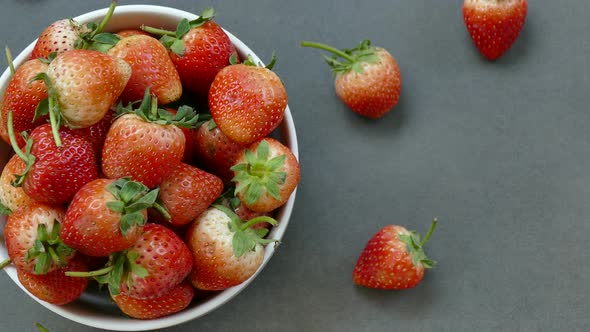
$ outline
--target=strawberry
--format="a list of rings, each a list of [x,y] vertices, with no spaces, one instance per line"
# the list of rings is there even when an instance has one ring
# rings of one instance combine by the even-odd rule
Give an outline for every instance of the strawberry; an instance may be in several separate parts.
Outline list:
[[[190,164],[192,164],[195,158],[195,147],[193,135],[194,129],[192,128],[181,128],[184,134],[185,138],[185,147],[182,159],[183,162]],[[169,107],[165,109],[173,115],[176,115],[177,111],[176,109]],[[199,117],[199,123],[196,124],[198,127],[201,122],[201,114]],[[203,114],[203,117],[207,117],[207,114]]]
[[[237,58],[237,51],[222,28],[212,20],[216,12],[211,8],[206,8],[198,19],[190,21],[184,19],[179,22],[176,31],[168,31],[144,26],[142,29],[150,33],[162,36],[161,41],[170,51],[170,57],[177,69],[184,87],[191,92],[200,97],[207,97],[210,86],[218,72],[223,68],[230,64],[229,60],[232,55]]]
[[[7,121],[9,112],[13,112],[13,125],[15,132],[19,134],[24,131],[28,131],[46,122],[48,116],[35,117],[36,109],[39,102],[47,97],[47,90],[45,84],[39,81],[31,81],[36,75],[47,70],[48,65],[40,60],[29,60],[18,67],[10,80],[0,103],[1,107],[1,111],[0,134],[6,143],[10,143],[8,134]],[[24,141],[20,134],[17,138],[18,147],[24,146]]]
[[[163,181],[160,185],[160,201],[167,209],[171,217],[169,222],[174,225],[185,225],[192,221],[207,209],[219,196],[223,190],[223,181],[214,175],[184,163],[180,163],[174,167],[172,171]]]
[[[505,53],[517,39],[524,25],[527,14],[528,6],[528,0],[464,0],[463,7],[463,14],[464,20],[467,30],[481,54],[490,60],[495,60]]]
[[[251,210],[241,203],[239,198],[235,197],[234,193],[235,189],[234,186],[225,191],[216,202],[216,204],[219,204],[231,209],[239,218],[241,220],[245,222],[260,216],[272,216],[272,212],[256,212]],[[261,222],[251,226],[252,229],[265,228],[269,228],[273,226],[269,223],[265,222]]]
[[[230,209],[220,205],[214,205],[202,214],[191,225],[187,231],[186,241],[193,254],[194,266],[190,276],[192,285],[201,290],[222,290],[239,284],[245,281],[255,273],[262,263],[264,254],[264,245],[275,241],[263,238],[269,232],[265,228],[255,230],[249,227],[260,222],[268,222],[276,226],[276,220],[265,216],[255,218],[246,223],[242,222]]]
[[[236,176],[231,180],[236,183],[235,194],[246,207],[257,212],[269,212],[284,204],[293,192],[300,181],[300,168],[296,158],[289,148],[273,138],[266,138],[253,144],[242,152],[235,161],[235,165],[231,168]]]
[[[55,22],[46,28],[40,35],[31,53],[31,58],[35,59],[40,58],[47,58],[53,53],[59,54],[74,49],[93,49],[105,51],[112,45],[113,41],[112,34],[104,33],[102,31],[112,16],[117,3],[113,0],[107,13],[100,24],[92,23],[84,24],[80,24],[72,19],[62,19]]]
[[[120,37],[121,38],[123,38],[135,35],[140,35],[151,36],[150,34],[142,30],[138,29],[124,29],[116,32],[116,35]]]
[[[5,214],[9,215],[18,208],[33,201],[23,190],[22,187],[16,187],[11,184],[15,181],[15,174],[20,174],[24,172],[26,168],[26,165],[22,159],[17,155],[13,155],[5,165],[0,176],[0,209]]]
[[[89,256],[108,256],[112,253],[126,249],[134,244],[140,236],[147,219],[147,208],[154,206],[158,193],[158,189],[150,191],[142,184],[125,179],[114,180],[104,179],[96,179],[82,187],[76,194],[69,205],[62,223],[61,236],[66,244]]]
[[[411,232],[401,226],[395,225],[389,225],[384,227],[369,240],[358,260],[353,272],[353,282],[359,285],[371,288],[400,290],[414,287],[420,283],[423,278],[426,268],[432,268],[435,263],[427,258],[422,248],[434,231],[437,222],[435,218],[426,237],[422,241],[416,232]]]
[[[71,272],[66,275],[81,277],[94,276],[101,284],[108,284],[111,295],[123,294],[138,299],[156,298],[163,296],[181,283],[189,274],[193,265],[190,251],[182,239],[171,230],[159,224],[149,223],[144,226],[144,231],[132,247],[124,251],[112,254],[106,267],[100,270],[88,273],[79,273]]]
[[[57,305],[63,305],[71,302],[79,298],[87,287],[88,283],[88,278],[81,278],[69,277],[64,274],[69,271],[87,271],[86,265],[76,256],[65,266],[43,275],[38,275],[17,269],[17,277],[25,289],[39,299]]]
[[[131,75],[131,67],[123,60],[94,50],[71,50],[60,54],[52,60],[45,74],[38,75],[36,79],[43,80],[48,88],[49,94],[47,102],[38,108],[41,115],[49,114],[52,126],[57,129],[63,120],[68,127],[77,128],[88,127],[100,121],[118,99],[125,87]],[[60,145],[59,139],[56,135],[55,139],[58,146]]]
[[[121,96],[122,101],[126,104],[134,101],[141,100],[146,89],[150,88],[151,93],[157,97],[159,103],[166,104],[173,102],[179,99],[182,94],[182,87],[180,79],[175,67],[171,60],[165,47],[156,39],[150,36],[140,35],[133,35],[122,39],[112,48],[108,52],[108,54],[124,60],[131,66],[132,72],[131,76]]]
[[[213,120],[209,120],[194,131],[192,135],[196,161],[206,170],[215,174],[221,178],[225,183],[229,183],[234,175],[230,168],[232,167],[237,155],[244,149],[241,145],[229,139],[217,126]]]
[[[25,272],[37,274],[45,274],[66,265],[69,260],[74,256],[75,251],[63,243],[59,236],[61,219],[63,220],[64,213],[63,208],[46,205],[34,201],[15,210],[7,219],[4,232],[7,251],[13,265]]]
[[[335,75],[335,87],[337,96],[354,112],[363,116],[374,119],[381,118],[393,108],[399,101],[402,83],[400,70],[394,57],[384,48],[371,46],[370,40],[365,40],[354,49],[340,50],[324,44],[305,41],[301,42],[301,46],[316,48],[332,53],[332,57],[325,56],[326,61],[331,67]]]
[[[157,102],[156,98],[151,98],[147,90],[139,109],[134,110],[130,108],[125,109],[120,108],[120,113],[128,113],[121,116],[112,124],[105,141],[102,157],[102,168],[105,175],[109,178],[131,177],[133,180],[141,182],[150,188],[158,186],[173,169],[176,164],[180,163],[183,156],[185,145],[185,135],[178,126],[190,127],[195,126],[198,120],[198,115],[189,107],[181,107],[175,116],[165,110],[157,108]]]
[[[280,123],[283,119],[288,100],[286,90],[280,79],[271,69],[274,65],[275,59],[274,55],[269,65],[265,67],[258,67],[250,56],[243,64],[233,64],[222,69],[214,79],[209,92],[209,107],[213,119],[221,131],[233,141],[243,145],[252,143],[270,134]]]
[[[115,111],[109,110],[101,120],[95,124],[85,128],[73,129],[72,133],[77,136],[82,137],[89,141],[92,145],[94,149],[97,162],[100,166],[102,157],[102,152],[105,140],[110,127],[114,121],[116,116]]]
[[[142,319],[153,319],[170,315],[186,308],[191,302],[196,291],[188,281],[184,281],[162,296],[146,299],[138,299],[124,294],[120,294],[112,296],[113,299],[122,312],[133,318]]]
[[[44,124],[34,129],[26,141],[25,151],[21,150],[16,144],[15,136],[12,130],[12,113],[9,113],[8,120],[10,139],[15,152],[26,163],[26,168],[23,174],[17,175],[13,185],[21,186],[26,194],[36,201],[51,204],[63,204],[70,201],[74,194],[85,184],[97,178],[98,174],[98,169],[92,144],[83,138],[75,136],[68,128],[60,128],[58,133],[63,143],[61,147],[57,147],[53,137],[51,124]]]

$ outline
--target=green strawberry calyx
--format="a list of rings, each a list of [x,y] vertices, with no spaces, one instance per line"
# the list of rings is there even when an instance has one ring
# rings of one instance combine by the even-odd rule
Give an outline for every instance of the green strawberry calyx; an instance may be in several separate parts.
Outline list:
[[[249,53],[246,59],[243,63],[244,65],[256,67],[262,67],[271,70],[273,69],[276,63],[277,59],[276,55],[276,51],[273,51],[271,56],[271,60],[268,65],[264,66],[261,62],[257,63],[256,63],[252,56]],[[239,63],[238,58],[236,53],[232,53],[229,60],[230,64],[231,65],[235,65]]]
[[[111,18],[117,5],[117,0],[113,0],[103,20],[98,24],[91,22],[81,26],[73,20],[69,20],[73,26],[77,27],[80,32],[79,36],[74,45],[74,49],[83,49],[101,51],[99,52],[106,53],[111,48],[119,42],[120,38],[115,34],[106,32],[102,32]]]
[[[129,103],[126,107],[119,103],[117,107],[117,115],[119,116],[127,113],[131,113],[136,115],[143,119],[144,121],[161,125],[174,125],[178,127],[194,129],[199,127],[202,123],[211,117],[206,114],[198,114],[192,107],[184,105],[178,107],[176,114],[174,114],[165,109],[158,107],[158,102],[156,97],[150,94],[149,88],[147,88],[141,101],[139,106],[136,108],[132,107],[138,102]]]
[[[111,254],[107,263],[104,267],[98,270],[86,272],[78,271],[68,271],[64,274],[71,277],[78,277],[93,278],[101,285],[107,284],[111,295],[116,295],[120,294],[120,287],[123,282],[131,289],[133,279],[132,276],[135,275],[141,278],[145,278],[149,275],[148,271],[141,265],[136,262],[140,257],[139,253],[130,250],[126,250]]]
[[[233,166],[231,169],[236,174],[231,181],[237,183],[235,190],[235,195],[242,192],[247,204],[251,205],[255,204],[264,193],[266,193],[277,200],[281,200],[280,191],[280,186],[284,184],[288,173],[283,171],[286,155],[281,155],[271,158],[269,145],[266,140],[262,140],[258,145],[256,151],[252,151],[249,149],[244,149],[244,156],[245,162]]]
[[[340,50],[328,45],[320,43],[308,41],[303,41],[299,44],[303,47],[310,47],[326,51],[332,54],[332,56],[323,55],[325,60],[332,69],[334,74],[345,73],[352,71],[359,74],[363,74],[363,63],[373,63],[379,61],[379,57],[375,54],[376,48],[371,45],[371,40],[365,40],[360,43],[355,48]]]
[[[47,230],[47,226],[44,224],[39,224],[37,228],[37,237],[34,241],[33,246],[27,250],[24,258],[27,263],[35,259],[34,271],[33,269],[34,274],[46,274],[53,263],[54,264],[64,267],[67,263],[67,258],[71,256],[74,252],[74,249],[64,244],[59,236],[60,232],[60,225],[56,220],[50,232]]]
[[[242,256],[249,251],[254,251],[257,244],[265,245],[271,243],[275,243],[279,241],[265,238],[269,231],[269,230],[265,228],[253,229],[252,226],[259,223],[266,222],[274,226],[278,225],[278,223],[274,218],[267,216],[258,216],[246,222],[242,221],[231,209],[225,206],[214,203],[213,207],[225,213],[230,219],[228,226],[233,235],[232,240],[232,247],[234,256],[238,258]]]
[[[127,177],[116,180],[105,187],[114,196],[116,200],[107,202],[106,205],[110,210],[121,214],[120,229],[121,233],[125,236],[130,229],[136,226],[142,226],[146,224],[146,219],[143,214],[146,209],[154,207],[159,211],[167,211],[165,207],[160,205],[157,201],[159,193],[159,187],[152,190],[140,182],[133,181]]]
[[[410,231],[409,234],[400,234],[399,237],[400,241],[401,241],[407,245],[407,251],[411,254],[413,263],[415,265],[422,264],[426,268],[431,268],[435,266],[435,261],[428,259],[422,247],[427,243],[434,231],[438,222],[439,221],[435,218],[431,224],[430,228],[427,234],[424,239],[420,240],[420,235],[414,231]]]
[[[213,19],[216,13],[214,9],[210,7],[204,9],[201,15],[195,19],[190,21],[186,18],[181,20],[177,26],[176,31],[173,31],[162,29],[146,26],[141,26],[142,30],[155,35],[161,36],[160,41],[165,47],[180,56],[184,55],[185,46],[183,39],[184,35],[188,33],[192,29],[197,28],[209,21]]]
[[[28,174],[35,162],[35,156],[31,154],[33,140],[29,138],[26,132],[20,133],[25,141],[25,151],[22,150],[18,145],[14,131],[13,124],[13,118],[12,111],[9,111],[7,118],[7,129],[11,145],[16,154],[22,159],[26,166],[23,173],[14,175],[15,179],[11,181],[11,185],[15,187],[21,187],[27,174]]]

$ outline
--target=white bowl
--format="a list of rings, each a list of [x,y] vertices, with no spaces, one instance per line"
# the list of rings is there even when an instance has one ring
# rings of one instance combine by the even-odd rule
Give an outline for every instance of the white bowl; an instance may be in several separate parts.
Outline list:
[[[11,265],[4,270],[16,284],[34,299],[50,310],[70,320],[86,325],[98,328],[122,331],[137,331],[150,330],[173,326],[202,316],[219,307],[235,296],[251,282],[267,263],[275,251],[275,245],[268,245],[265,254],[263,264],[251,278],[242,284],[218,293],[202,301],[195,301],[186,309],[170,316],[152,320],[136,320],[124,316],[116,306],[109,301],[106,292],[87,291],[79,300],[63,306],[58,306],[39,300],[26,291],[18,280],[16,271]],[[106,29],[108,31],[115,31],[127,28],[137,28],[142,24],[175,30],[177,23],[184,18],[191,20],[197,17],[195,14],[167,7],[147,5],[127,5],[117,7]],[[283,121],[274,134],[298,156],[298,148],[295,128],[289,108],[287,107]],[[278,212],[276,218],[279,222],[278,226],[273,228],[269,237],[280,240],[285,232],[294,205],[295,191],[288,201]],[[262,62],[245,44],[226,30],[226,32],[242,58],[249,54],[257,62]],[[87,13],[74,18],[80,23],[99,22],[107,12],[107,8]],[[19,66],[28,59],[34,46],[34,41],[14,59],[15,66]],[[6,219],[3,215],[0,219],[0,228],[2,232],[0,239],[0,262],[8,257],[4,242],[3,231]],[[2,141],[0,145],[0,168],[3,168],[9,158],[11,149]],[[7,68],[0,78],[0,94],[4,93],[9,80],[10,74]]]

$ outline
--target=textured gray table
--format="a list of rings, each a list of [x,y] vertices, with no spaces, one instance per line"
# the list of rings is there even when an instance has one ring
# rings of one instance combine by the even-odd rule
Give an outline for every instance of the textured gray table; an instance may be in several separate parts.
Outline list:
[[[517,43],[498,63],[482,60],[465,31],[460,10],[462,1],[400,0],[378,1],[282,1],[262,0],[240,1],[146,1],[142,3],[167,5],[194,12],[212,4],[218,11],[217,22],[238,36],[263,58],[276,49],[279,59],[276,70],[285,82],[299,138],[302,176],[295,209],[282,246],[258,278],[236,298],[209,315],[166,331],[279,331],[590,331],[590,256],[586,240],[590,235],[590,55],[590,3],[585,0],[558,1],[531,0],[528,21]],[[348,48],[366,37],[389,49],[399,62],[403,77],[402,98],[396,109],[380,121],[368,121],[352,114],[334,95],[330,73],[317,51],[297,47],[300,40],[317,40]],[[383,225],[397,223],[424,232],[435,215],[441,222],[427,250],[438,265],[415,290],[399,292],[376,291],[354,287],[350,273],[367,239]],[[57,19],[108,6],[108,1],[3,0],[0,15],[0,42],[19,53],[44,27]],[[39,305],[19,290],[6,275],[0,272],[0,331],[33,331],[36,320],[43,323],[52,331],[89,331],[94,330],[61,318]],[[119,1],[125,5],[141,1]]]

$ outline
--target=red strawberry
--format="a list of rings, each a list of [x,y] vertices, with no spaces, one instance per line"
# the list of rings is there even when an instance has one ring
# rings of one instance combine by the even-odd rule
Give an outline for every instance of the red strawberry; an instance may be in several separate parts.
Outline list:
[[[121,38],[123,38],[135,35],[140,35],[151,36],[150,34],[142,30],[138,29],[124,29],[116,32],[116,36],[117,35]]]
[[[46,122],[48,116],[43,116],[35,118],[36,109],[39,102],[47,97],[47,90],[45,84],[39,81],[31,81],[38,74],[46,71],[48,66],[47,64],[39,60],[29,60],[18,67],[10,80],[0,103],[1,107],[1,111],[0,134],[5,141],[10,144],[8,133],[7,122],[9,112],[13,112],[13,125],[14,129],[17,134],[34,129],[37,126]],[[24,146],[24,139],[18,134],[17,142],[20,147]]]
[[[82,277],[93,275],[100,283],[108,284],[110,293],[114,296],[122,294],[139,299],[157,298],[163,296],[181,283],[189,274],[193,265],[190,251],[182,239],[171,230],[159,224],[148,223],[144,226],[144,231],[132,247],[124,251],[112,254],[105,268],[93,273],[68,273],[68,275]]]
[[[465,24],[468,31],[480,53],[490,60],[494,60],[498,58],[508,50],[516,40],[524,25],[527,14],[528,6],[528,0],[506,0],[502,1],[494,0],[465,0],[463,6],[463,15]]]
[[[7,219],[4,232],[7,251],[12,263],[18,269],[29,273],[44,274],[66,265],[76,252],[63,243],[59,237],[60,223],[63,219],[64,213],[62,207],[55,207],[35,202],[31,202],[14,211]]]
[[[242,222],[231,210],[223,206],[216,205],[199,216],[188,229],[186,241],[193,254],[194,266],[190,276],[191,282],[196,288],[204,290],[222,290],[239,284],[245,281],[255,273],[263,261],[264,251],[264,245],[275,241],[263,238],[268,233],[268,229],[251,229],[250,226],[260,222],[269,222],[276,226],[276,221],[269,217],[259,217],[251,220],[247,223]]]
[[[102,157],[102,152],[105,140],[110,127],[115,119],[116,115],[114,111],[108,111],[105,115],[100,121],[95,124],[88,127],[77,129],[71,130],[74,135],[82,137],[88,140],[92,145],[94,149],[97,162],[100,166]]]
[[[313,42],[302,42],[301,46],[321,49],[333,53],[334,57],[325,57],[335,75],[335,87],[337,96],[353,111],[365,117],[376,119],[385,115],[398,103],[401,91],[401,74],[397,63],[392,55],[382,47],[372,47],[369,40],[364,40],[356,48],[345,50],[339,50],[327,45]]]
[[[178,100],[182,94],[182,87],[180,79],[175,67],[171,60],[165,47],[156,39],[150,36],[140,35],[132,35],[121,40],[112,48],[108,52],[108,54],[124,60],[131,66],[132,72],[131,76],[121,96],[122,101],[126,104],[132,102],[142,99],[146,89],[149,88],[152,94],[156,96],[160,104],[167,104]]]
[[[186,308],[191,302],[195,294],[195,290],[189,282],[185,281],[175,287],[167,293],[159,297],[146,299],[138,299],[124,294],[120,294],[112,296],[113,299],[122,312],[133,318],[142,319],[153,319],[170,315]]]
[[[12,185],[12,182],[16,180],[15,177],[16,174],[21,174],[26,170],[26,165],[22,159],[17,155],[13,155],[4,167],[0,176],[0,203],[4,213],[9,215],[18,208],[33,201],[23,190],[22,187],[16,187]]]
[[[109,46],[104,45],[106,40],[108,44],[112,43],[112,38],[109,38],[110,34],[102,33],[102,30],[110,19],[116,6],[116,0],[113,0],[107,13],[100,24],[90,23],[82,25],[71,19],[64,19],[56,21],[46,28],[40,35],[32,51],[31,57],[34,59],[39,58],[47,58],[53,53],[61,53],[75,49],[96,49],[105,51]]]
[[[385,289],[405,289],[414,287],[420,283],[424,276],[425,268],[431,268],[435,263],[427,258],[422,248],[430,237],[435,228],[437,222],[435,218],[426,237],[422,241],[416,232],[411,232],[400,226],[394,225],[385,226],[369,240],[358,260],[353,272],[353,281],[359,285],[372,288]]]
[[[252,143],[270,134],[282,121],[287,104],[288,97],[285,88],[277,75],[270,70],[274,64],[275,59],[273,54],[273,59],[267,67],[258,67],[253,61],[251,57],[242,64],[235,64],[226,67],[218,73],[211,86],[209,93],[209,107],[213,119],[221,131],[232,140],[243,145]]]
[[[244,149],[241,145],[231,140],[218,128],[213,120],[209,120],[192,133],[193,138],[196,160],[204,169],[217,175],[226,183],[230,183],[234,175],[230,168],[234,165],[235,157]]]
[[[167,209],[171,217],[170,223],[174,225],[185,225],[197,218],[202,213],[219,197],[223,190],[223,181],[216,176],[189,165],[182,163],[175,166],[172,171],[163,181],[160,185],[160,201]]]
[[[25,193],[36,201],[51,204],[63,204],[69,201],[78,190],[87,183],[97,178],[98,174],[98,169],[92,144],[83,138],[73,135],[70,129],[64,128],[59,129],[58,133],[62,141],[62,146],[57,148],[50,124],[45,124],[35,128],[28,138],[25,151],[21,150],[16,144],[12,130],[12,113],[9,113],[9,130],[12,145],[16,152],[25,162],[26,166],[25,173],[17,176],[15,186],[22,186]]]
[[[124,179],[117,180],[97,179],[87,184],[78,191],[69,205],[62,223],[61,236],[66,244],[89,256],[108,256],[112,253],[126,249],[133,245],[141,235],[145,223],[147,219],[147,208],[152,207],[155,203],[159,190],[150,191],[142,184]]]
[[[235,161],[235,165],[231,168],[236,175],[232,180],[236,185],[235,193],[246,207],[257,212],[269,212],[284,204],[293,192],[300,181],[300,168],[296,158],[289,148],[273,138],[266,138],[253,144],[242,152]]]
[[[44,301],[57,305],[63,305],[78,299],[87,287],[88,283],[88,278],[83,278],[69,277],[64,274],[68,271],[86,271],[87,268],[83,261],[74,257],[65,267],[55,270],[43,275],[38,275],[30,273],[17,269],[17,276],[21,284],[32,294],[36,297]]]
[[[223,68],[230,64],[229,60],[232,55],[237,57],[237,52],[227,35],[219,25],[212,21],[215,14],[213,8],[206,8],[200,17],[192,21],[182,20],[179,24],[175,32],[147,27],[141,27],[146,31],[158,35],[164,35],[161,40],[170,50],[170,57],[175,65],[182,81],[183,87],[200,97],[206,97],[210,86],[218,72]]]
[[[110,109],[112,105],[116,102],[123,91],[131,75],[131,68],[125,61],[97,51],[87,50],[71,50],[60,54],[51,62],[45,74],[39,75],[38,79],[44,80],[50,91],[49,98],[46,108],[42,109],[42,114],[49,113],[55,113],[51,117],[53,126],[58,128],[61,119],[70,127],[77,128],[88,127],[100,121]],[[59,138],[55,137],[58,144]]]
[[[157,101],[151,98],[147,92],[138,110],[124,110],[120,112],[133,112],[119,117],[112,125],[107,135],[103,150],[102,168],[105,175],[110,178],[130,177],[134,180],[141,182],[150,188],[158,186],[173,169],[176,164],[180,163],[183,156],[185,145],[185,135],[178,126],[185,126],[190,127],[195,125],[199,118],[190,107],[181,107],[175,116],[164,110],[157,110]]]
[[[195,158],[195,147],[193,135],[194,130],[191,128],[181,128],[184,134],[185,138],[185,147],[182,159],[183,162],[190,164],[192,164]],[[173,108],[167,107],[166,110],[172,114],[176,116],[177,110]]]

